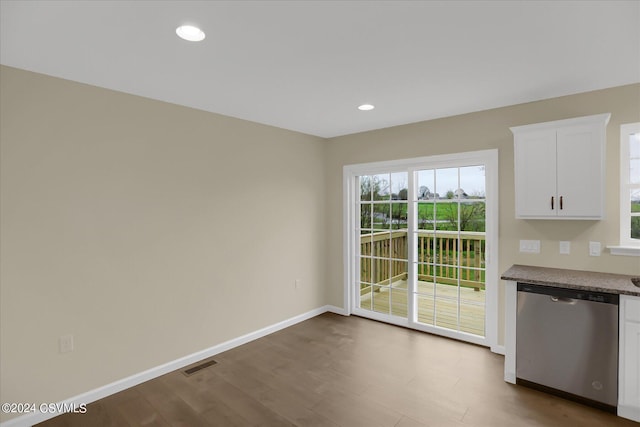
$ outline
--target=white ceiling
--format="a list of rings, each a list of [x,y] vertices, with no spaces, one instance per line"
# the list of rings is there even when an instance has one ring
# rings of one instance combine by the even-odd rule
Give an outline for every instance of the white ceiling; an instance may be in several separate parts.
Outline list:
[[[640,82],[640,1],[493,1],[231,1],[0,1],[0,60],[2,64],[323,137],[329,137],[626,84]],[[191,44],[176,37],[175,28],[182,23],[197,23],[207,34],[205,41]],[[355,109],[364,102],[377,105],[370,113]]]

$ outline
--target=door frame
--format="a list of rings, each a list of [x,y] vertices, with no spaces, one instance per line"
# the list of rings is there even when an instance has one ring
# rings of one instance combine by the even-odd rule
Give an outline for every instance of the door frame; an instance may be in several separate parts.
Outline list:
[[[350,285],[356,282],[357,268],[356,229],[356,201],[359,201],[359,189],[356,177],[367,174],[397,172],[428,168],[458,167],[462,165],[485,164],[486,208],[485,229],[487,243],[485,257],[486,278],[485,289],[485,338],[469,334],[467,341],[488,347],[494,351],[498,350],[497,342],[498,332],[498,287],[500,279],[498,273],[498,222],[499,208],[498,149],[484,150],[378,162],[344,165],[343,170],[343,304],[347,315],[353,314],[355,307],[355,288]],[[435,327],[426,327],[411,320],[383,315],[378,315],[373,311],[366,315],[373,319],[453,338],[460,339],[461,332],[452,333],[443,328]],[[408,194],[413,194],[411,187]]]

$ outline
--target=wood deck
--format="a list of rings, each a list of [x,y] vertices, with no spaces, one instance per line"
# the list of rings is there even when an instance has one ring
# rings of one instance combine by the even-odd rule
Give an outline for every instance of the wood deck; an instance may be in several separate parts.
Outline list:
[[[485,336],[485,290],[475,291],[474,289],[442,284],[436,284],[434,293],[434,283],[418,281],[418,321],[425,324],[438,326],[482,336]],[[407,283],[405,279],[393,283],[391,287],[379,287],[379,292],[370,293],[361,297],[361,308],[381,313],[389,314],[407,318]],[[460,321],[458,326],[458,315],[457,311],[458,291],[460,300]]]

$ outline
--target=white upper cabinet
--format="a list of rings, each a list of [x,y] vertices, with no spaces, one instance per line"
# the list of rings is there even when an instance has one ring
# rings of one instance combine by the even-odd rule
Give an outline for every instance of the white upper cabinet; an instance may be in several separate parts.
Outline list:
[[[524,219],[602,219],[604,212],[604,183],[606,128],[611,114],[600,114],[592,116],[514,127],[510,128],[514,135],[516,217]]]

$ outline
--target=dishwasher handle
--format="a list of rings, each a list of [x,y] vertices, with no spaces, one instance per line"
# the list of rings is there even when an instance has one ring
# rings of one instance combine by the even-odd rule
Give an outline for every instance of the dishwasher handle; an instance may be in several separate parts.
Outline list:
[[[576,299],[563,297],[554,296],[550,296],[551,301],[557,303],[561,303],[569,305],[575,305],[577,301]]]

